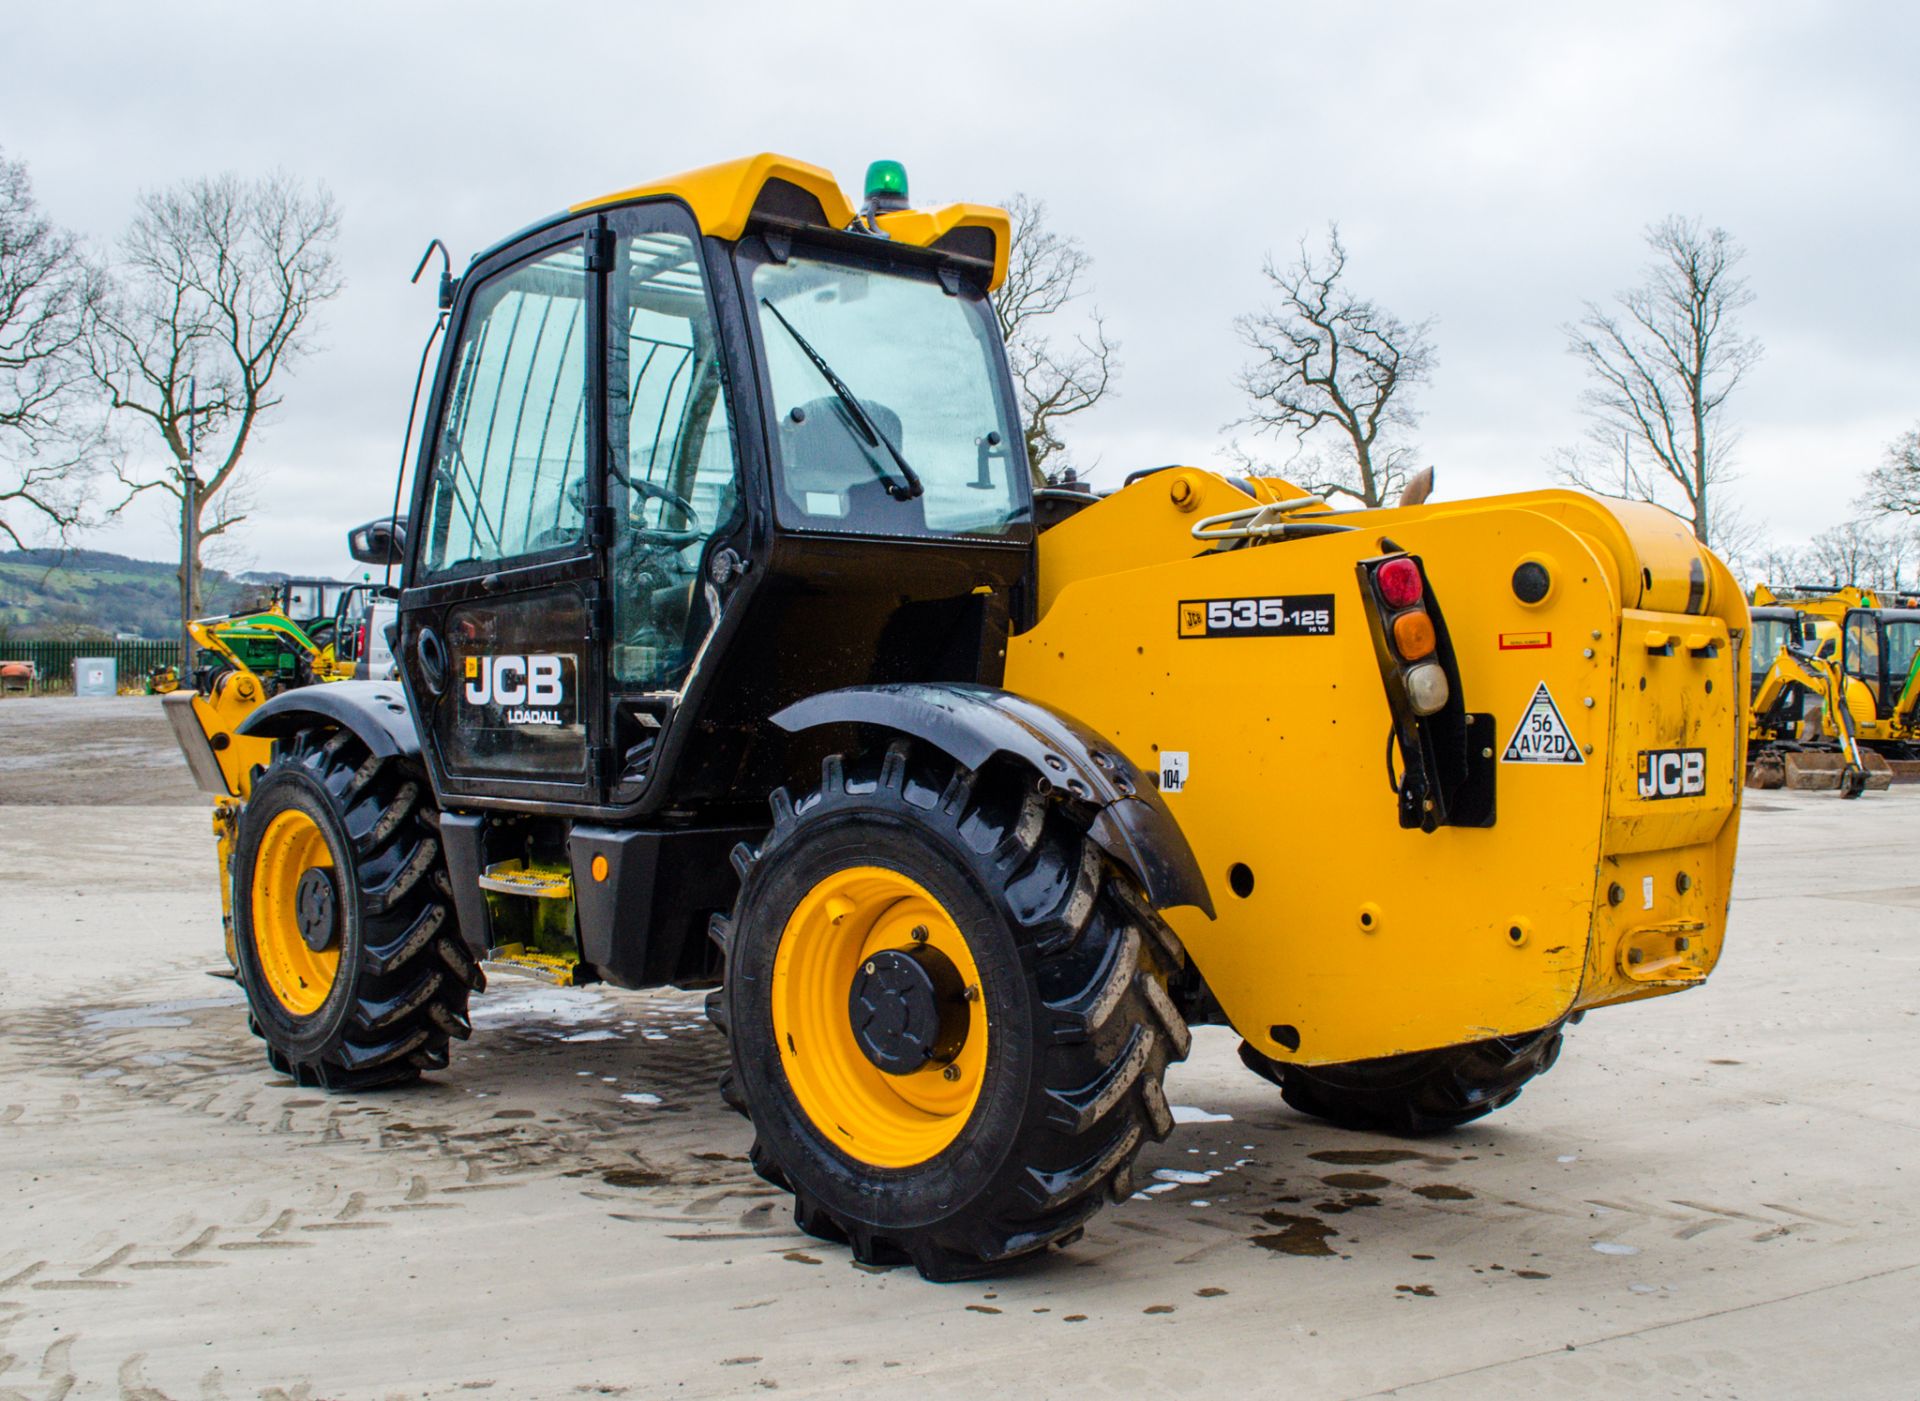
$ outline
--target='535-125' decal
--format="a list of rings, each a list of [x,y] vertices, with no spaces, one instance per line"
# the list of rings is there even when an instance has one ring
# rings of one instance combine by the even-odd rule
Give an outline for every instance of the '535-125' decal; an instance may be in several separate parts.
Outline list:
[[[1304,594],[1300,595],[1183,600],[1178,603],[1178,636],[1183,639],[1247,637],[1325,636],[1334,634],[1334,596],[1330,594]]]

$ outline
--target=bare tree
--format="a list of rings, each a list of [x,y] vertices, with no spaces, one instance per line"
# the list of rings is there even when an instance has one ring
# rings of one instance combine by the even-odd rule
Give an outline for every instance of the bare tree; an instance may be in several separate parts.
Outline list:
[[[1748,556],[1749,567],[1744,571],[1751,579],[1778,587],[1792,585],[1809,587],[1850,586],[1901,593],[1912,586],[1915,562],[1920,558],[1920,539],[1905,525],[1880,526],[1856,517],[1815,535],[1804,548],[1770,545]]]
[[[1920,515],[1920,425],[1903,434],[1888,446],[1882,461],[1869,475],[1866,504],[1888,514]]]
[[[1430,321],[1408,323],[1373,302],[1355,295],[1345,284],[1348,256],[1336,225],[1329,224],[1325,254],[1317,257],[1302,239],[1297,260],[1283,270],[1268,258],[1263,272],[1280,295],[1279,305],[1236,318],[1236,330],[1257,357],[1235,380],[1251,402],[1250,413],[1237,424],[1274,434],[1291,433],[1302,450],[1321,449],[1305,459],[1321,479],[1311,482],[1315,490],[1343,494],[1370,508],[1388,503],[1413,474],[1413,446],[1397,441],[1390,430],[1409,430],[1418,423],[1408,392],[1429,379],[1435,362]]]
[[[1052,458],[1057,467],[1066,465],[1065,445],[1060,435],[1062,421],[1093,407],[1110,393],[1119,368],[1118,343],[1110,339],[1097,308],[1089,313],[1090,328],[1063,340],[1052,335],[1054,319],[1089,290],[1084,284],[1093,261],[1076,239],[1059,234],[1047,226],[1045,204],[1018,193],[1005,202],[1011,225],[1007,275],[992,298],[1019,397],[1027,456],[1037,484],[1045,479],[1045,463]]]
[[[27,548],[23,532],[46,531],[62,543],[81,521],[83,484],[99,445],[96,425],[85,414],[86,367],[81,345],[87,321],[97,301],[100,282],[71,235],[57,229],[38,209],[25,165],[0,156],[0,532],[17,548]]]
[[[1617,294],[1612,309],[1589,302],[1579,323],[1566,327],[1570,351],[1584,363],[1594,384],[1583,395],[1594,443],[1604,450],[1605,467],[1577,453],[1563,460],[1563,473],[1578,485],[1610,494],[1623,485],[1627,495],[1651,501],[1678,499],[1703,544],[1717,538],[1720,505],[1716,488],[1728,478],[1736,437],[1722,419],[1730,395],[1762,353],[1760,342],[1738,330],[1737,316],[1754,298],[1735,270],[1744,252],[1727,231],[1675,216],[1648,228],[1645,239],[1654,256],[1642,285]],[[1623,467],[1614,465],[1623,441],[1631,445]]]
[[[324,187],[311,191],[284,174],[249,182],[227,174],[142,196],[114,269],[115,288],[103,306],[90,342],[91,368],[113,411],[147,429],[163,452],[137,466],[116,468],[128,491],[116,511],[150,490],[174,498],[180,539],[179,586],[183,655],[191,655],[184,624],[201,612],[200,561],[203,545],[245,519],[238,479],[246,450],[264,415],[280,404],[279,379],[311,346],[314,313],[341,288],[333,250],[338,228],[337,205]]]

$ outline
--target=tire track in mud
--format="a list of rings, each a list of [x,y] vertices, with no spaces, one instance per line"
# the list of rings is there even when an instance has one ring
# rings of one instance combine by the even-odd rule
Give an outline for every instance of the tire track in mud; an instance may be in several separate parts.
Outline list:
[[[331,1097],[300,1089],[268,1068],[236,991],[156,1002],[129,997],[30,1012],[13,1019],[0,1063],[23,1092],[0,1106],[0,1120],[13,1132],[83,1128],[90,1117],[162,1111],[283,1139],[296,1155],[324,1157],[326,1179],[178,1216],[159,1230],[100,1237],[57,1251],[0,1251],[0,1320],[44,1312],[62,1295],[114,1292],[180,1272],[217,1270],[244,1252],[296,1252],[390,1230],[404,1214],[461,1209],[479,1197],[558,1177],[577,1181],[581,1195],[615,1220],[669,1223],[672,1239],[800,1239],[770,1199],[784,1196],[752,1175],[745,1158],[745,1125],[720,1103],[715,1087],[726,1054],[723,1040],[704,1022],[699,994],[566,992],[508,986],[476,1003],[477,1034],[451,1069],[400,1091]],[[209,1138],[209,1157],[217,1162],[222,1140]],[[15,1379],[0,1371],[0,1399]]]

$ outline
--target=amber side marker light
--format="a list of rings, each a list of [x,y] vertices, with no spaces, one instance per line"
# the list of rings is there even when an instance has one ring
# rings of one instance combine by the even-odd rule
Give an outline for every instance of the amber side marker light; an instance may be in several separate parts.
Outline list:
[[[1429,614],[1424,609],[1412,609],[1395,616],[1391,625],[1395,647],[1401,657],[1408,662],[1418,661],[1433,653],[1437,645],[1435,631]]]

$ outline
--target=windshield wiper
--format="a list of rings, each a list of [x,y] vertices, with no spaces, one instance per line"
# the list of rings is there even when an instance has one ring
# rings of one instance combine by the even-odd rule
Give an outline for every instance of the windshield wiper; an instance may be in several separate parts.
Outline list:
[[[920,478],[888,436],[877,425],[850,389],[820,354],[767,298],[762,297],[762,305],[773,314],[831,387],[870,446],[883,447],[900,469],[905,484],[895,481],[882,470],[879,474],[888,495],[901,502],[923,495],[924,487]]]

